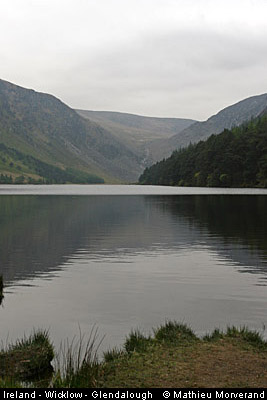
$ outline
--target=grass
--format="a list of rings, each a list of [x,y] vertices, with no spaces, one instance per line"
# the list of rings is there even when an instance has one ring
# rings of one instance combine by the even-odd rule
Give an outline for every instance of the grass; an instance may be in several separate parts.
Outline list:
[[[142,352],[147,351],[148,347],[150,346],[152,342],[151,337],[146,337],[138,330],[134,330],[136,331],[132,331],[128,337],[126,337],[126,340],[124,346],[126,353],[130,354],[133,352]]]
[[[23,386],[18,381],[11,379],[7,377],[3,378],[0,377],[0,388],[22,388]]]
[[[39,377],[45,373],[52,370],[51,362],[54,357],[54,350],[49,338],[47,331],[34,331],[29,338],[25,338],[18,340],[14,344],[10,344],[7,348],[0,351],[0,377],[13,381],[34,379]]]
[[[204,387],[267,387],[267,344],[258,332],[251,331],[246,328],[229,327],[225,332],[215,329],[213,333],[199,339],[187,325],[169,321],[153,331],[154,335],[147,338],[137,331],[131,333],[126,340],[123,351],[108,352],[105,357],[105,361],[102,365],[98,385],[104,387],[132,388],[177,387],[197,388]]]
[[[224,332],[218,329],[215,329],[210,335],[206,335],[203,337],[203,341],[211,342],[215,342],[222,339],[231,338],[240,339],[244,342],[249,344],[259,349],[266,349],[266,343],[260,333],[256,331],[252,331],[250,330],[246,327],[242,327],[238,328],[233,326],[227,328],[226,332]]]
[[[99,370],[100,366],[97,359],[97,350],[101,343],[101,340],[97,346],[98,336],[97,330],[94,326],[86,343],[81,332],[78,338],[74,338],[71,342],[67,341],[62,344],[56,358],[56,370],[53,375],[51,382],[51,386],[54,388],[79,388],[77,387],[89,388],[96,387],[97,383]]]
[[[182,343],[196,341],[197,339],[196,335],[194,333],[191,328],[184,324],[176,322],[177,321],[167,321],[165,324],[154,330],[154,335],[156,340],[160,342],[177,344]]]
[[[104,360],[99,362],[96,357],[98,346],[96,344],[98,340],[97,330],[93,329],[87,342],[81,334],[75,341],[63,343],[57,358],[57,365],[48,386],[55,388],[84,388],[88,387],[125,388],[183,387],[188,388],[221,387],[267,387],[267,343],[258,332],[249,330],[245,327],[228,327],[226,332],[216,329],[210,334],[200,338],[186,325],[171,321],[167,321],[166,323],[153,330],[153,335],[146,336],[138,330],[132,331],[126,339],[122,349],[115,348],[104,353]],[[10,375],[0,382],[0,387],[17,387],[18,381]],[[15,344],[24,351],[28,345],[28,340],[25,339]],[[40,342],[45,343],[44,339],[39,338]],[[12,346],[9,351],[15,351]],[[32,336],[30,342],[34,341]]]

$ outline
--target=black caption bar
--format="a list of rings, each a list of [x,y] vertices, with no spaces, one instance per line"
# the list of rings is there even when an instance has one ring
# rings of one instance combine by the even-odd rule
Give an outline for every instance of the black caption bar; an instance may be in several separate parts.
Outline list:
[[[266,394],[266,389],[181,389],[171,389],[165,388],[167,389],[0,389],[0,394],[2,399],[60,399],[78,399],[107,400],[112,399],[133,400],[138,399],[142,400],[157,399],[159,398],[172,400],[173,399],[256,399],[267,399]]]

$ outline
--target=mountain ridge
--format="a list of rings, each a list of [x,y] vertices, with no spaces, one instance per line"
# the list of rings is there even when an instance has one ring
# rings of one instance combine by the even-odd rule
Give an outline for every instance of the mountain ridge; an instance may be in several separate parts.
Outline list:
[[[97,175],[110,182],[128,182],[135,178],[142,171],[141,159],[109,132],[99,125],[82,117],[60,100],[49,94],[37,92],[31,89],[26,89],[6,81],[0,80],[0,139],[3,144],[10,148],[32,156],[43,162],[54,165],[62,169],[69,167],[74,167],[82,171]]]
[[[88,183],[92,182],[123,183],[136,182],[143,170],[179,148],[204,139],[213,134],[218,134],[224,129],[241,124],[255,116],[261,115],[267,107],[267,94],[249,97],[224,109],[202,122],[181,118],[150,117],[135,114],[110,111],[74,110],[52,95],[25,88],[0,79],[0,176],[0,183],[14,181],[18,183],[27,182],[64,183]],[[53,173],[57,178],[53,179]]]
[[[112,111],[76,110],[80,115],[97,123],[109,131],[127,146],[129,146],[143,161],[143,165],[146,166],[150,165],[154,160],[150,158],[147,144],[154,140],[158,141],[163,138],[168,138],[181,131],[195,122],[195,120],[180,118],[151,117],[128,113],[123,113]]]
[[[139,179],[139,183],[144,184],[163,185],[186,186],[229,187],[267,187],[267,107],[258,117],[250,120],[250,121],[232,129],[225,129],[219,134],[210,136],[204,141],[200,141],[187,147],[174,151],[171,156],[153,165],[145,170]]]
[[[260,115],[263,110],[267,107],[267,93],[249,97],[231,105],[226,107],[210,117],[206,121],[196,122],[178,134],[173,136],[170,138],[157,143],[155,141],[151,142],[149,147],[152,158],[156,161],[169,156],[173,151],[199,141],[207,138],[211,135],[220,133],[224,129],[230,129],[235,126],[238,126],[247,121]]]
[[[113,111],[102,111],[86,110],[76,109],[77,112],[86,117],[92,121],[107,121],[119,124],[124,127],[134,128],[138,131],[140,129],[148,131],[156,130],[156,133],[161,133],[161,135],[166,137],[171,136],[172,131],[181,131],[196,121],[188,118],[156,117],[135,114],[133,113],[125,113]],[[172,129],[167,123],[173,124]],[[158,126],[154,124],[158,122]]]

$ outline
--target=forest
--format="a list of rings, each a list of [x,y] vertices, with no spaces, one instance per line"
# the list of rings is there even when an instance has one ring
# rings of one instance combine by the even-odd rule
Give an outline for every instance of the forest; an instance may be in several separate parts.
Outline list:
[[[261,116],[238,127],[235,127],[230,130],[226,129],[221,133],[217,135],[211,135],[208,139],[174,151],[170,157],[159,162],[146,169],[139,179],[139,184],[156,185],[191,186],[214,187],[267,187],[267,112]]]

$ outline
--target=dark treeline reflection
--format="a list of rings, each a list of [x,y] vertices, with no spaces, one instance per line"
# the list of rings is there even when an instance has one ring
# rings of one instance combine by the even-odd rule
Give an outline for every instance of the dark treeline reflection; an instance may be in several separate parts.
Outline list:
[[[267,197],[263,196],[76,196],[0,196],[0,272],[7,283],[31,277],[41,273],[50,273],[56,270],[71,257],[84,257],[99,260],[104,257],[109,258],[130,254],[148,253],[154,251],[178,251],[180,247],[187,248],[197,245],[206,245],[238,265],[247,267],[239,271],[267,273],[266,263],[267,245]]]
[[[235,237],[241,239],[245,239],[252,244],[259,241],[259,236],[267,240],[267,236],[262,234],[267,232],[267,196],[245,195],[240,196],[236,195],[196,195],[194,196],[170,196],[165,200],[163,196],[161,198],[162,202],[161,207],[171,211],[173,215],[178,216],[182,215],[190,221],[196,222],[201,226],[207,227],[212,233],[219,234],[227,240],[231,240]]]
[[[201,231],[207,231],[208,237],[204,234],[202,238],[209,245],[213,247],[218,252],[224,252],[224,255],[247,267],[239,272],[260,272],[267,273],[267,197],[254,195],[253,196],[217,195],[210,196],[197,195],[195,196],[170,196],[166,202],[163,196],[160,205],[161,209],[170,211],[175,219],[182,217],[187,219],[188,223],[193,229]]]

